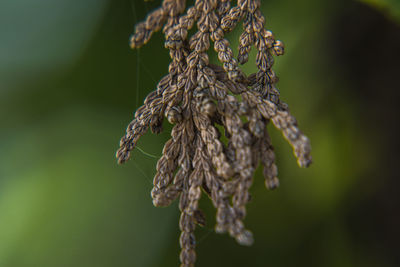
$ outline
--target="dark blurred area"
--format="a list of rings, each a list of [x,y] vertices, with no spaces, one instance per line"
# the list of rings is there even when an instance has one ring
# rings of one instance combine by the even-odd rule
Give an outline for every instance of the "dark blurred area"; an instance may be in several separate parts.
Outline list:
[[[159,5],[161,1],[61,0],[7,0],[0,3],[0,267],[135,266],[179,266],[179,211],[176,203],[169,208],[153,208],[150,194],[155,166],[171,127],[167,125],[161,135],[146,134],[140,141],[130,161],[121,167],[117,165],[114,155],[126,126],[145,97],[168,71],[169,55],[163,44],[163,36],[158,32],[143,49],[134,51],[129,48],[128,40],[135,23],[144,19],[147,13]],[[290,147],[278,131],[271,129],[276,150],[281,188],[267,192],[260,169],[255,177],[246,223],[255,235],[255,244],[250,247],[239,246],[231,237],[214,233],[215,210],[205,195],[200,203],[207,216],[207,225],[197,231],[197,266],[340,266],[387,267],[400,266],[399,246],[400,234],[399,158],[400,42],[400,0],[332,1],[285,1],[271,0],[262,2],[267,27],[286,45],[287,54],[276,59],[275,69],[280,77],[279,87],[282,99],[288,103],[301,128],[312,140],[314,164],[308,169],[298,169]],[[229,36],[233,48],[237,47],[241,26]],[[242,67],[247,73],[256,72],[251,62]]]

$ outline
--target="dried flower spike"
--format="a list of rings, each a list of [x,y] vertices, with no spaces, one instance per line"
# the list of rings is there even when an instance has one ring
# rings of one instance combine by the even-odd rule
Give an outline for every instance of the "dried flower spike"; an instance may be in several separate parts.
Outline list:
[[[147,96],[143,105],[136,111],[134,120],[129,124],[116,155],[120,164],[127,161],[139,138],[150,129],[156,133],[161,132],[164,115],[173,126],[171,139],[165,144],[162,155],[157,164],[157,169],[151,194],[155,206],[166,206],[179,197],[180,223],[181,234],[180,239],[181,251],[180,258],[182,267],[194,266],[196,258],[194,233],[196,225],[204,225],[205,219],[198,205],[202,192],[206,193],[212,201],[217,211],[215,230],[219,233],[228,233],[243,245],[251,245],[253,241],[252,233],[245,228],[243,221],[246,215],[246,205],[250,198],[249,191],[255,170],[260,162],[264,169],[265,184],[268,189],[273,189],[279,186],[274,151],[266,126],[271,121],[283,134],[294,150],[299,166],[306,167],[311,163],[309,139],[298,129],[296,120],[290,113],[286,104],[280,101],[279,92],[275,85],[278,80],[272,68],[274,57],[284,54],[283,42],[275,39],[273,34],[264,27],[265,20],[260,10],[260,0],[238,0],[235,6],[231,7],[231,0],[197,0],[192,8],[185,9],[186,0],[164,0],[161,7],[150,13],[145,21],[137,25],[135,33],[131,38],[131,48],[137,48],[147,43],[154,32],[162,28],[165,35],[165,47],[170,50],[171,61],[168,74],[157,84],[157,89]],[[235,28],[239,21],[243,21],[243,32],[240,36],[239,45],[239,56],[235,58],[225,34]],[[247,77],[238,66],[247,62],[252,46],[257,50],[256,63],[258,72]],[[222,66],[210,64],[207,53],[212,45]],[[198,31],[189,37],[187,32],[196,24]],[[227,144],[221,141],[222,134],[227,138]]]

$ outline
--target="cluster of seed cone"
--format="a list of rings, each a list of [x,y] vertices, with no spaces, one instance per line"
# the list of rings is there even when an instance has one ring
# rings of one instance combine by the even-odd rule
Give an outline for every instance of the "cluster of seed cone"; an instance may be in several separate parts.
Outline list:
[[[252,233],[246,229],[243,222],[246,215],[246,203],[250,200],[249,189],[252,184],[253,173],[260,162],[263,167],[266,187],[271,190],[279,185],[273,148],[266,127],[270,121],[280,130],[291,145],[301,167],[307,167],[311,162],[309,139],[297,128],[296,119],[290,114],[287,105],[280,101],[278,91],[275,86],[278,79],[271,68],[274,62],[273,56],[283,55],[284,49],[282,42],[275,39],[272,33],[264,28],[265,19],[260,11],[260,0],[239,0],[233,6],[229,0],[197,0],[194,5],[186,10],[186,0],[164,0],[161,7],[150,13],[145,21],[137,25],[135,33],[131,38],[131,48],[137,48],[148,42],[154,32],[162,28],[166,38],[165,46],[170,52],[171,61],[168,74],[157,84],[157,89],[147,96],[143,105],[136,111],[134,120],[127,127],[126,135],[122,137],[117,155],[119,163],[127,161],[139,138],[151,128],[152,132],[157,133],[161,132],[164,115],[174,127],[171,134],[172,138],[165,144],[162,155],[157,164],[157,172],[154,178],[154,187],[151,193],[155,206],[167,206],[178,197],[180,198],[179,208],[181,212],[180,225],[181,267],[193,266],[196,258],[195,249],[195,226],[205,224],[204,214],[199,210],[198,204],[203,192],[208,195],[217,211],[215,228],[218,233],[228,233],[242,245],[251,245],[253,241]],[[236,60],[224,35],[234,29],[241,20],[244,30],[240,37],[239,46],[239,54]],[[252,46],[257,50],[256,64],[259,71],[247,77],[239,68],[238,63],[243,64],[247,62]],[[210,64],[207,53],[211,45],[217,53],[221,66]],[[189,37],[187,32],[196,24],[198,32]]]

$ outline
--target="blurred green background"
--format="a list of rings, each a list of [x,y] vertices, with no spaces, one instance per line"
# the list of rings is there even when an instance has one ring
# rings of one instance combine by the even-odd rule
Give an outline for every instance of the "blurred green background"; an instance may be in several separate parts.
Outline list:
[[[135,150],[132,160],[123,166],[117,166],[114,156],[119,141],[138,106],[166,72],[169,61],[168,51],[163,48],[163,36],[158,32],[148,45],[138,51],[129,50],[128,39],[135,23],[144,19],[147,12],[158,6],[160,1],[147,2],[136,0],[2,0],[0,7],[0,267],[89,267],[134,266],[140,267],[179,266],[178,225],[179,213],[176,203],[169,208],[153,208],[150,193],[157,159]],[[333,1],[308,0],[298,1],[269,0],[261,2],[268,26],[286,46],[287,53],[278,59],[275,68],[280,78],[279,86],[282,99],[289,104],[302,129],[312,140],[314,164],[308,169],[299,169],[289,146],[277,131],[271,128],[282,187],[270,193],[264,188],[262,174],[258,171],[251,192],[254,200],[248,205],[247,227],[256,235],[253,247],[241,247],[230,237],[213,233],[215,211],[206,196],[201,203],[207,214],[208,224],[197,231],[197,266],[322,266],[326,267],[367,266],[400,266],[399,245],[400,234],[399,159],[399,124],[400,0]],[[159,156],[164,142],[169,138],[169,125],[164,132],[157,136],[149,133],[140,140],[139,147],[152,155]],[[235,48],[241,28],[229,35]],[[249,62],[244,68],[249,73],[256,70]]]

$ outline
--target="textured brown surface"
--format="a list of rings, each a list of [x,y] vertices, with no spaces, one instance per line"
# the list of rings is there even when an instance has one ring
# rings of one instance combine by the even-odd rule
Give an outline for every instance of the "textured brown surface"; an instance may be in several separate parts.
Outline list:
[[[251,245],[253,241],[252,233],[246,229],[243,222],[246,215],[246,203],[250,200],[249,189],[252,184],[253,174],[259,163],[263,164],[266,188],[273,189],[279,185],[274,152],[266,127],[270,120],[293,147],[299,166],[306,167],[311,163],[309,139],[298,130],[296,120],[289,112],[287,105],[279,100],[279,92],[275,85],[278,79],[271,68],[274,62],[273,55],[278,56],[284,53],[283,43],[275,38],[272,33],[264,28],[265,20],[259,9],[260,0],[238,0],[236,6],[232,7],[229,0],[197,0],[194,6],[187,9],[185,15],[185,0],[164,0],[162,6],[149,14],[146,21],[137,25],[135,33],[131,38],[131,48],[137,48],[147,43],[153,32],[160,30],[162,26],[166,38],[165,47],[169,49],[171,58],[169,73],[159,83],[156,90],[148,95],[143,106],[136,111],[134,120],[127,127],[126,135],[122,137],[117,155],[119,163],[127,161],[138,140],[150,127],[153,132],[158,133],[162,130],[163,115],[174,125],[171,134],[172,138],[165,144],[162,155],[157,164],[157,172],[154,178],[152,194],[154,206],[167,206],[179,196],[181,216],[180,223],[181,266],[194,266],[196,258],[194,233],[196,224],[204,225],[204,217],[198,207],[198,203],[203,191],[209,196],[217,210],[216,223],[216,231],[220,233],[227,232],[242,245]],[[234,56],[228,40],[223,36],[234,28],[239,21],[243,21],[244,30],[240,37],[238,58]],[[250,49],[254,46],[257,50],[256,63],[259,71],[247,77],[239,68],[238,63],[243,64],[248,61]],[[207,53],[211,45],[211,40],[222,66],[210,65]],[[188,38],[188,32],[196,22],[198,31],[192,36]],[[224,144],[220,136],[224,134],[228,142]],[[223,134],[218,130],[217,125],[223,126]]]

